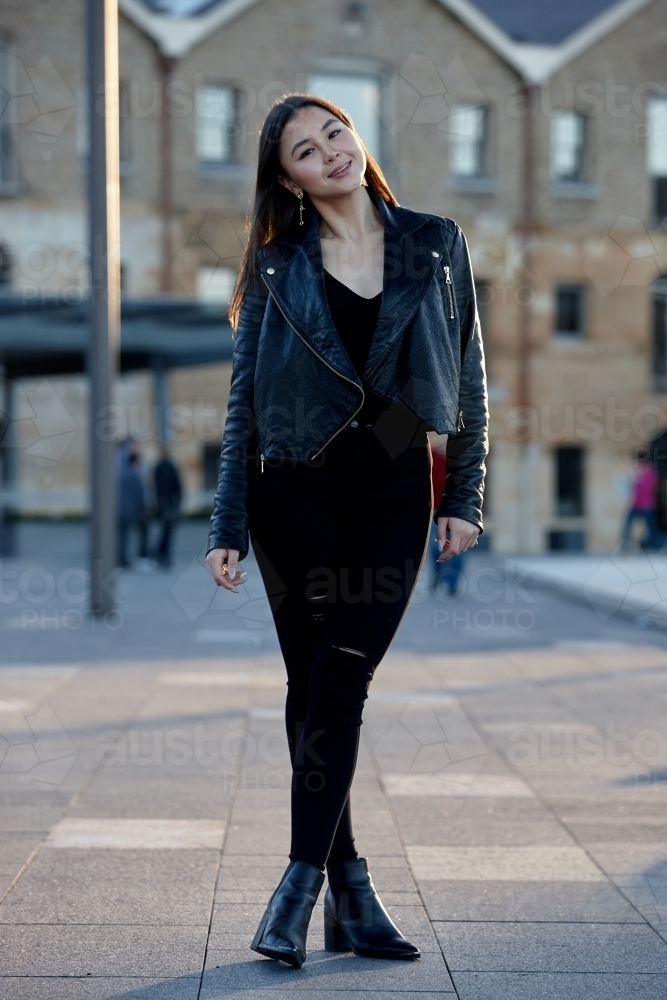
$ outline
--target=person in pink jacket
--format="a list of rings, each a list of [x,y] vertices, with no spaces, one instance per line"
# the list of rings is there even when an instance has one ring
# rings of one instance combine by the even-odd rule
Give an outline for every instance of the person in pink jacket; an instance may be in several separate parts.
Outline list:
[[[658,530],[656,512],[657,508],[658,472],[654,465],[650,462],[648,453],[646,449],[638,449],[635,456],[637,467],[632,489],[631,505],[626,518],[623,531],[623,540],[626,544],[630,539],[631,529],[636,521],[640,521],[643,525],[643,537],[640,543],[643,549],[661,549],[665,539]]]

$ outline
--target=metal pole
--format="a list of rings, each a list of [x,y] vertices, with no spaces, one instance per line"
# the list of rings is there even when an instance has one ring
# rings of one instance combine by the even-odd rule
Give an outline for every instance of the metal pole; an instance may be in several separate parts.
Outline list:
[[[106,614],[115,606],[113,586],[116,563],[116,465],[115,442],[109,430],[113,423],[110,418],[120,339],[120,239],[118,65],[118,0],[87,0],[87,37],[89,144],[88,165],[91,267],[90,330],[88,365],[90,384],[90,463],[91,585],[92,610],[94,614]]]
[[[167,104],[170,79],[177,59],[160,54],[159,63],[161,82],[161,124],[160,147],[160,204],[162,232],[161,292],[170,292],[172,287],[172,273],[171,269],[173,264],[171,232],[173,209],[172,144],[172,116]]]

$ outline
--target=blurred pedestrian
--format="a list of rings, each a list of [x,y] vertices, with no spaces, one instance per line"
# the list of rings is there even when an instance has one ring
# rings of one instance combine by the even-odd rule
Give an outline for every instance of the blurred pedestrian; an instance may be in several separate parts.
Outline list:
[[[443,549],[442,544],[438,540],[437,522],[431,525],[431,531],[429,547],[432,563],[431,590],[438,593],[442,582],[450,596],[454,596],[458,591],[465,564],[465,557],[463,553],[453,556],[447,561],[440,561]],[[432,446],[432,474],[433,494],[434,498],[442,497],[446,475],[446,457],[435,442]]]
[[[136,452],[131,452],[122,464],[119,475],[118,504],[118,562],[121,567],[129,567],[131,563],[128,554],[128,544],[131,533],[135,531],[138,536],[138,546],[140,558],[146,530],[144,488],[142,478],[138,469],[139,457]]]
[[[623,542],[626,547],[631,538],[634,525],[638,522],[642,528],[642,536],[640,544],[643,549],[658,549],[662,547],[664,539],[657,526],[657,510],[659,475],[657,468],[650,460],[650,452],[646,449],[638,449],[635,454],[636,470],[632,490],[631,505],[626,517],[623,532]]]
[[[160,526],[160,538],[154,553],[154,557],[163,568],[168,568],[172,562],[171,550],[174,527],[179,517],[182,499],[182,490],[181,481],[178,470],[171,458],[167,448],[162,448],[160,460],[154,469],[154,489],[156,518]]]
[[[144,493],[144,517],[135,525],[138,536],[137,554],[138,558],[138,568],[147,571],[153,568],[148,556],[148,514],[145,501],[145,475],[142,467],[141,444],[139,439],[133,435],[128,435],[120,444],[117,454],[117,472],[119,479],[125,469],[134,467],[142,482]]]

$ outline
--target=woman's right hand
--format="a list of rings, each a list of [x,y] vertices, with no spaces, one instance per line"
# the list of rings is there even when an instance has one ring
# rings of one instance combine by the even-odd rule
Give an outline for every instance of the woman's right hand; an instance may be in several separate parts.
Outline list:
[[[206,562],[217,585],[236,593],[239,586],[246,582],[247,574],[243,571],[239,572],[238,564],[239,550],[220,548],[210,550],[206,557]],[[222,569],[226,563],[226,569]]]

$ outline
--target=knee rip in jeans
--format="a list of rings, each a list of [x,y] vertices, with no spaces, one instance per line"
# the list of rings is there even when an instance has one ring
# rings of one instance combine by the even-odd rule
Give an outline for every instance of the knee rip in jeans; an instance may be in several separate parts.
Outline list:
[[[328,595],[327,590],[322,594],[314,595],[309,597],[308,600],[312,603],[317,601],[320,602],[326,600]],[[323,622],[325,618],[324,612],[314,612],[310,614],[311,620],[318,622]]]
[[[343,647],[332,644],[332,648],[339,651],[367,659],[370,659],[364,653],[354,649],[347,647]]]

